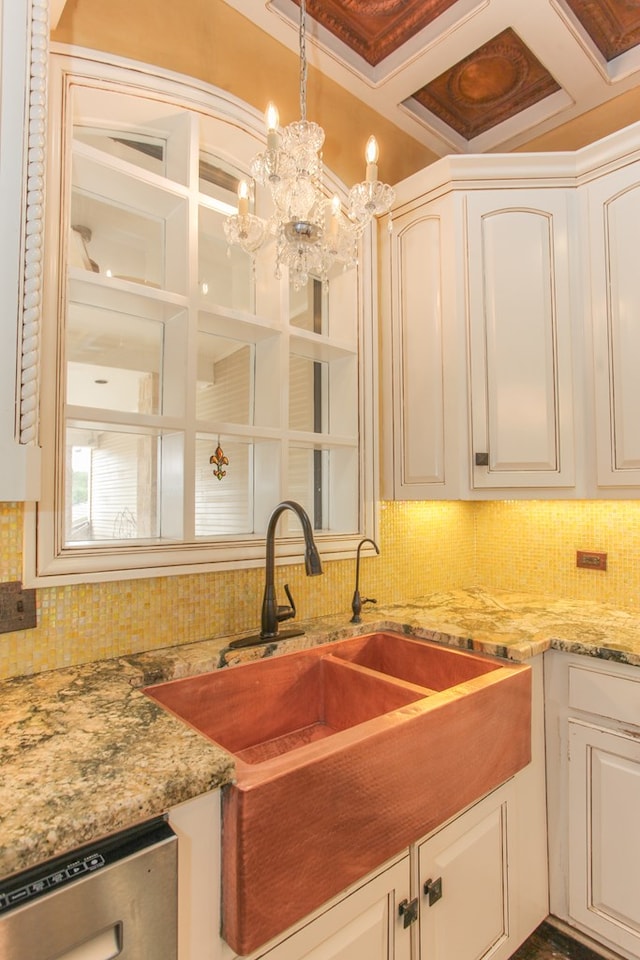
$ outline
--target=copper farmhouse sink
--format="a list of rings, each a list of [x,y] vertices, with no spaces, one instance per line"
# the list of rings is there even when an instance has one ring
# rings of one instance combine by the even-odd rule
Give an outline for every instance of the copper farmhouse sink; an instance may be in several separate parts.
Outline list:
[[[248,954],[395,854],[513,775],[530,761],[531,719],[531,668],[389,633],[376,633],[146,688],[145,693],[235,756],[236,781],[223,789],[223,935],[237,954]]]
[[[146,690],[148,694],[245,763],[256,764],[355,726],[424,697],[423,689],[355,669],[316,649],[252,663],[244,666],[162,684]]]

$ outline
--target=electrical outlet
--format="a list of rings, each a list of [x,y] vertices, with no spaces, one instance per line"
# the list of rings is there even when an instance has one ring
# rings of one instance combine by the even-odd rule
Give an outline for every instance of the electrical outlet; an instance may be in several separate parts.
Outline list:
[[[37,624],[35,589],[23,589],[20,581],[0,583],[0,634],[34,628]]]
[[[576,556],[576,566],[580,568],[603,571],[607,570],[607,553],[590,551],[582,551],[578,550]]]

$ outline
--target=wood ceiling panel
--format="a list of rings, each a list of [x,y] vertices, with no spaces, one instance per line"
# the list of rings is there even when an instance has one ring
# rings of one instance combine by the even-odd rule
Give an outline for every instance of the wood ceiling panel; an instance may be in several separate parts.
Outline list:
[[[568,149],[582,143],[585,137],[596,139],[638,119],[640,80],[640,0],[306,0],[309,20],[307,43],[313,50],[312,65],[439,157],[456,152],[516,149],[566,124]],[[293,51],[298,52],[298,0],[224,0],[228,4]],[[585,114],[591,115],[585,126],[576,122]]]
[[[457,0],[307,0],[307,13],[372,66],[377,65],[414,35],[453,5]]]
[[[636,0],[566,0],[568,5],[604,56],[609,61],[640,43],[640,3]]]
[[[470,140],[560,89],[558,83],[511,28],[507,28],[413,94],[413,98],[466,139]]]

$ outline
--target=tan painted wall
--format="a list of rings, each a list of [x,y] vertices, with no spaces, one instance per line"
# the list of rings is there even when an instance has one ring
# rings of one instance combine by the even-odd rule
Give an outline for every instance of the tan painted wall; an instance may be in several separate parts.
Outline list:
[[[221,0],[109,0],[67,0],[52,39],[60,42],[75,44],[154,64],[201,79],[230,92],[262,111],[270,99],[277,103],[283,124],[299,118],[298,88],[299,66],[298,57]],[[323,125],[327,138],[324,151],[327,166],[348,184],[362,179],[364,145],[371,132],[377,136],[381,149],[380,176],[393,184],[438,159],[435,154],[310,66],[307,97],[309,118]],[[640,119],[640,87],[521,145],[517,152],[575,150]]]
[[[596,141],[640,119],[640,88],[635,88],[588,112],[577,118],[562,125],[554,130],[535,138],[519,148],[517,152],[536,152],[576,150]]]
[[[271,99],[277,104],[283,124],[299,119],[299,61],[296,55],[220,0],[103,0],[68,0],[52,40],[95,49],[153,64],[200,79],[228,91],[262,111]],[[374,133],[381,147],[380,175],[386,182],[395,183],[437,159],[433,153],[309,65],[307,95],[307,117],[323,125],[326,135],[324,158],[327,166],[347,184],[363,180],[365,171],[364,150],[368,137]]]

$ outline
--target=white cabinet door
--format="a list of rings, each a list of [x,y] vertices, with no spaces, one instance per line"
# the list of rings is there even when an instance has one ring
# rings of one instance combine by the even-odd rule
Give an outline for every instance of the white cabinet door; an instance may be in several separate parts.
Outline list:
[[[637,320],[640,307],[640,272],[638,268],[637,252],[640,247],[640,163],[636,162],[594,181],[588,188],[590,244],[590,262],[596,414],[597,481],[600,487],[640,487],[640,379],[638,375],[638,358],[640,354],[640,325]]]
[[[397,218],[392,236],[383,238],[387,271],[383,271],[384,302],[387,315],[383,327],[383,361],[386,377],[383,426],[385,448],[392,453],[393,469],[382,470],[383,495],[400,499],[433,499],[460,497],[460,480],[465,479],[466,447],[465,399],[466,383],[464,324],[460,315],[463,298],[458,291],[462,277],[455,260],[462,257],[462,247],[455,251],[461,232],[455,230],[459,199],[451,195],[425,204]]]
[[[508,885],[509,821],[508,803],[512,784],[506,784],[419,846],[419,878],[421,902],[420,925],[420,960],[475,960],[496,955],[502,945],[509,948],[505,956],[514,948],[509,945],[509,889]],[[442,894],[438,898],[438,882]]]
[[[636,828],[640,806],[640,741],[630,733],[605,729],[573,719],[569,719],[569,835],[570,857],[569,912],[572,918],[606,940],[636,957],[640,955],[640,831]]]
[[[527,190],[479,191],[468,196],[468,252],[472,454],[473,488],[573,487],[575,480],[574,455],[570,277],[568,258],[568,190],[531,189]]]
[[[408,855],[390,866],[304,925],[271,949],[253,954],[251,959],[278,960],[411,960],[411,930],[405,929],[398,905],[409,896],[410,874]]]

